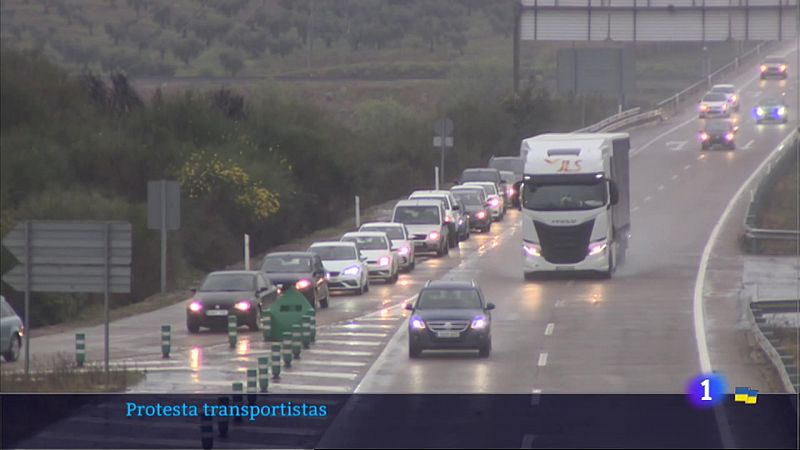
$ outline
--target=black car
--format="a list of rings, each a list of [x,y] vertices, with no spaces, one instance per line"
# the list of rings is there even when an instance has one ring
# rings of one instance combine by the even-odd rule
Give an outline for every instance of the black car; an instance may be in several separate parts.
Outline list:
[[[405,307],[412,312],[409,322],[409,358],[417,358],[424,349],[478,349],[480,357],[488,357],[491,351],[491,311],[495,306],[491,303],[486,303],[482,292],[474,281],[429,281],[421,291],[415,304],[409,303]]]
[[[785,59],[779,56],[767,56],[760,66],[760,78],[763,80],[769,77],[776,77],[784,79],[788,79],[788,66]]]
[[[209,274],[186,305],[187,328],[190,333],[197,333],[201,327],[214,328],[222,328],[227,326],[228,315],[236,315],[238,326],[246,325],[251,330],[255,331],[259,329],[260,311],[275,301],[277,297],[277,288],[259,271],[218,271]]]
[[[278,252],[267,254],[264,258],[261,269],[279,290],[284,290],[293,285],[297,291],[303,293],[312,307],[316,309],[319,304],[323,309],[328,307],[329,292],[325,269],[319,255],[309,252]]]
[[[762,99],[754,110],[754,114],[757,124],[768,123],[788,123],[788,108],[784,101],[780,99]]]
[[[459,179],[459,185],[468,182],[493,182],[497,187],[498,192],[505,199],[503,213],[507,208],[507,204],[509,204],[510,200],[507,196],[507,189],[508,187],[502,178],[499,170],[494,168],[468,168],[463,171]]]
[[[487,206],[485,198],[485,193],[481,187],[469,187],[455,186],[450,190],[456,198],[464,207],[464,212],[469,215],[469,223],[472,228],[485,232],[490,231],[492,223],[491,211]]]
[[[738,130],[738,126],[735,126],[732,122],[725,120],[707,120],[704,130],[700,132],[701,150],[707,150],[711,148],[715,145],[719,145],[731,150],[735,149],[735,135]]]

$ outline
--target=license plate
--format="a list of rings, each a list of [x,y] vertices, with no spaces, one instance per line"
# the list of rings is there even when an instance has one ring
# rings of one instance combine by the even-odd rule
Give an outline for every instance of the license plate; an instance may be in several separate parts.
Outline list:
[[[574,269],[574,267],[569,266],[565,266],[563,267],[556,267],[556,271],[573,271]]]
[[[461,332],[457,331],[440,331],[435,334],[439,338],[458,338]]]
[[[221,310],[210,310],[206,311],[206,315],[209,316],[227,316],[228,314],[228,310],[224,310],[220,309]]]

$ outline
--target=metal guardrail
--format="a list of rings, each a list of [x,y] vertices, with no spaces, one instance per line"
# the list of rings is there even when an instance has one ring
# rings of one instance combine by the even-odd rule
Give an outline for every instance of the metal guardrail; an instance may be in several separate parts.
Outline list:
[[[787,230],[758,228],[755,223],[763,205],[765,198],[772,189],[782,173],[792,166],[787,162],[793,157],[800,157],[800,129],[794,132],[794,139],[789,141],[775,161],[769,163],[756,189],[751,191],[751,199],[745,214],[744,225],[744,238],[747,245],[747,250],[752,253],[759,253],[762,243],[766,241],[773,241],[796,242],[800,241],[800,230]],[[772,170],[776,166],[781,170]]]
[[[765,353],[778,372],[785,390],[790,393],[800,393],[800,388],[798,376],[798,364],[797,355],[790,354],[782,345],[772,330],[763,330],[762,326],[766,324],[763,314],[786,313],[800,312],[800,299],[789,299],[787,300],[752,301],[746,311],[747,318],[751,325],[756,341]]]
[[[573,133],[592,133],[601,131],[605,127],[609,126],[615,123],[629,118],[635,115],[640,111],[639,106],[608,117],[596,123],[572,132]]]
[[[772,42],[762,42],[755,47],[743,53],[727,64],[708,74],[707,77],[691,85],[679,92],[663,100],[656,104],[656,108],[665,109],[671,106],[677,109],[682,101],[688,99],[700,89],[710,89],[715,79],[719,78],[721,82],[722,75],[728,72],[738,69],[743,60],[747,60],[751,57],[760,55],[762,50],[769,46]]]

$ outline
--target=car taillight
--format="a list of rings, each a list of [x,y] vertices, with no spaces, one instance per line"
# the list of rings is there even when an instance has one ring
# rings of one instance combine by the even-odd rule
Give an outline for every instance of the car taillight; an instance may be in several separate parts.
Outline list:
[[[203,308],[203,304],[197,301],[194,301],[190,303],[189,307],[190,311],[194,312],[198,312],[202,310]]]
[[[787,65],[783,64],[780,67],[780,71],[782,71],[782,72],[787,70]]]
[[[439,233],[434,231],[435,232],[431,232],[428,236],[428,240],[438,240],[440,236]]]
[[[244,300],[237,302],[234,306],[234,308],[240,311],[244,312],[249,310],[251,306],[250,302],[245,300]]]
[[[725,136],[726,140],[730,141],[734,139],[734,134],[732,133],[727,133]]]
[[[312,284],[310,280],[306,279],[302,279],[298,281],[297,281],[294,287],[298,290],[303,290],[309,288]]]
[[[446,223],[450,223],[452,220],[449,216],[445,216],[445,221]]]
[[[760,67],[760,71],[763,72],[765,72],[767,70],[767,66],[765,65],[761,65]]]

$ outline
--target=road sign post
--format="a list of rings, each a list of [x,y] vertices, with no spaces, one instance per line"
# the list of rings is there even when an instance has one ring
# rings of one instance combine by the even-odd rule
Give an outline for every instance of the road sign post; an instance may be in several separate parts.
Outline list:
[[[161,293],[166,292],[167,277],[166,273],[167,241],[167,230],[176,230],[180,228],[180,185],[178,181],[172,180],[152,180],[148,182],[147,188],[148,229],[160,230],[161,244],[161,272],[160,289]]]
[[[30,293],[35,292],[74,293],[104,293],[105,325],[105,367],[107,382],[109,375],[109,302],[111,293],[130,293],[131,285],[132,228],[129,222],[67,221],[26,221],[19,224],[4,237],[3,244],[21,264],[4,275],[3,279],[14,289],[25,293],[24,325],[30,330]],[[30,333],[25,333],[25,374],[30,374]]]
[[[451,119],[447,118],[440,118],[434,124],[434,135],[433,146],[439,148],[441,153],[440,157],[439,176],[443,181],[445,178],[445,151],[446,147],[453,147],[453,141],[452,135],[453,129],[453,123]],[[439,190],[438,183],[437,183],[436,189]]]
[[[244,234],[244,270],[250,271],[250,238],[249,234]]]

